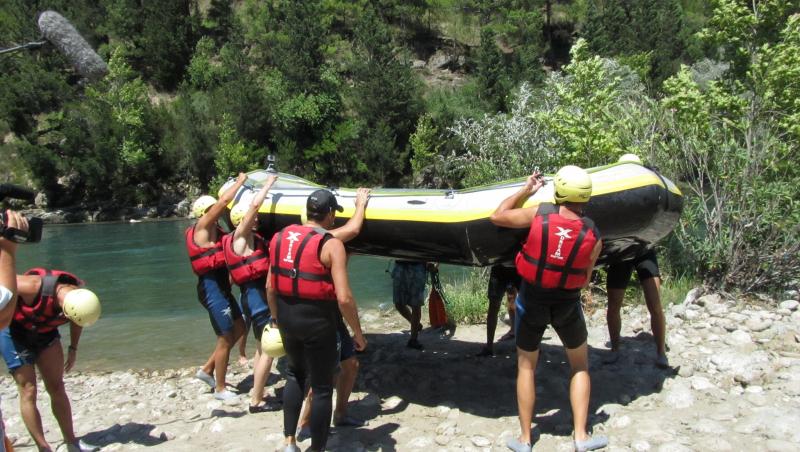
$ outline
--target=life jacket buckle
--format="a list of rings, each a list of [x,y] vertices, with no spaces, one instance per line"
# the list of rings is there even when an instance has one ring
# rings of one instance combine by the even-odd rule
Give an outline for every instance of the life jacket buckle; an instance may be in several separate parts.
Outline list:
[[[297,279],[298,273],[296,268],[291,268],[290,270],[290,274],[289,276],[293,279]]]

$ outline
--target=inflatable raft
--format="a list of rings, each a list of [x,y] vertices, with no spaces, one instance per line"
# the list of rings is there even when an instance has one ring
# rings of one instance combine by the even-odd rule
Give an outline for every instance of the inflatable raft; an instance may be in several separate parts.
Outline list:
[[[489,217],[501,201],[519,189],[526,179],[522,178],[496,184],[460,190],[412,189],[374,189],[366,211],[366,219],[359,236],[347,244],[348,251],[362,254],[472,266],[483,266],[512,261],[528,231],[498,227],[489,222]],[[682,194],[675,185],[655,171],[636,163],[626,162],[588,169],[593,181],[593,195],[585,213],[594,220],[602,235],[604,246],[599,262],[633,259],[669,233],[677,223],[682,209]],[[260,231],[267,238],[289,224],[302,222],[307,196],[317,188],[331,188],[345,211],[336,216],[336,226],[344,224],[354,213],[355,189],[324,187],[293,175],[281,173],[259,211]],[[249,173],[247,182],[238,192],[234,202],[248,202],[263,185],[268,173],[262,170]],[[553,201],[552,176],[546,176],[546,185],[524,203],[525,207]],[[222,190],[233,184],[231,179],[223,186]]]

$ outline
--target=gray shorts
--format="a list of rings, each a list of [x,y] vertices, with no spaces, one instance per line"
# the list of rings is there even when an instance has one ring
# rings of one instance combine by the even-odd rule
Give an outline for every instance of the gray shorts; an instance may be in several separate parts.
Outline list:
[[[426,262],[396,261],[392,271],[393,285],[393,300],[395,305],[406,305],[412,307],[420,307],[424,305],[426,281],[427,279]]]

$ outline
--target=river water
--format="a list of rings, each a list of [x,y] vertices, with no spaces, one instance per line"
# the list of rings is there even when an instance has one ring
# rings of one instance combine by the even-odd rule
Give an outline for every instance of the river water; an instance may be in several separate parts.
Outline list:
[[[215,337],[206,312],[197,300],[196,278],[191,271],[184,245],[183,232],[190,223],[186,220],[134,223],[111,223],[68,225],[46,225],[41,243],[19,246],[17,268],[20,273],[29,268],[38,266],[70,271],[85,281],[88,287],[97,293],[103,306],[102,318],[94,325],[84,329],[80,344],[77,370],[164,369],[202,364],[213,349]],[[390,262],[387,258],[353,255],[349,263],[350,284],[361,309],[392,305],[391,279],[387,271]],[[443,268],[444,277],[462,272],[458,267]],[[250,333],[248,347],[251,355],[256,342]],[[69,331],[66,326],[60,330],[66,344]]]

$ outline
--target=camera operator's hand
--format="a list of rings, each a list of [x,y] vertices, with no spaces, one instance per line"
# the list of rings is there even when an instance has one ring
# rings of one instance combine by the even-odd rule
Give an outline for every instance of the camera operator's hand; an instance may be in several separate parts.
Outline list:
[[[28,232],[28,222],[26,218],[20,214],[10,209],[6,211],[5,220],[5,224],[1,225],[7,228],[13,228],[24,232]],[[12,252],[16,250],[17,244],[10,240],[4,238],[0,235],[0,249],[7,252]]]

